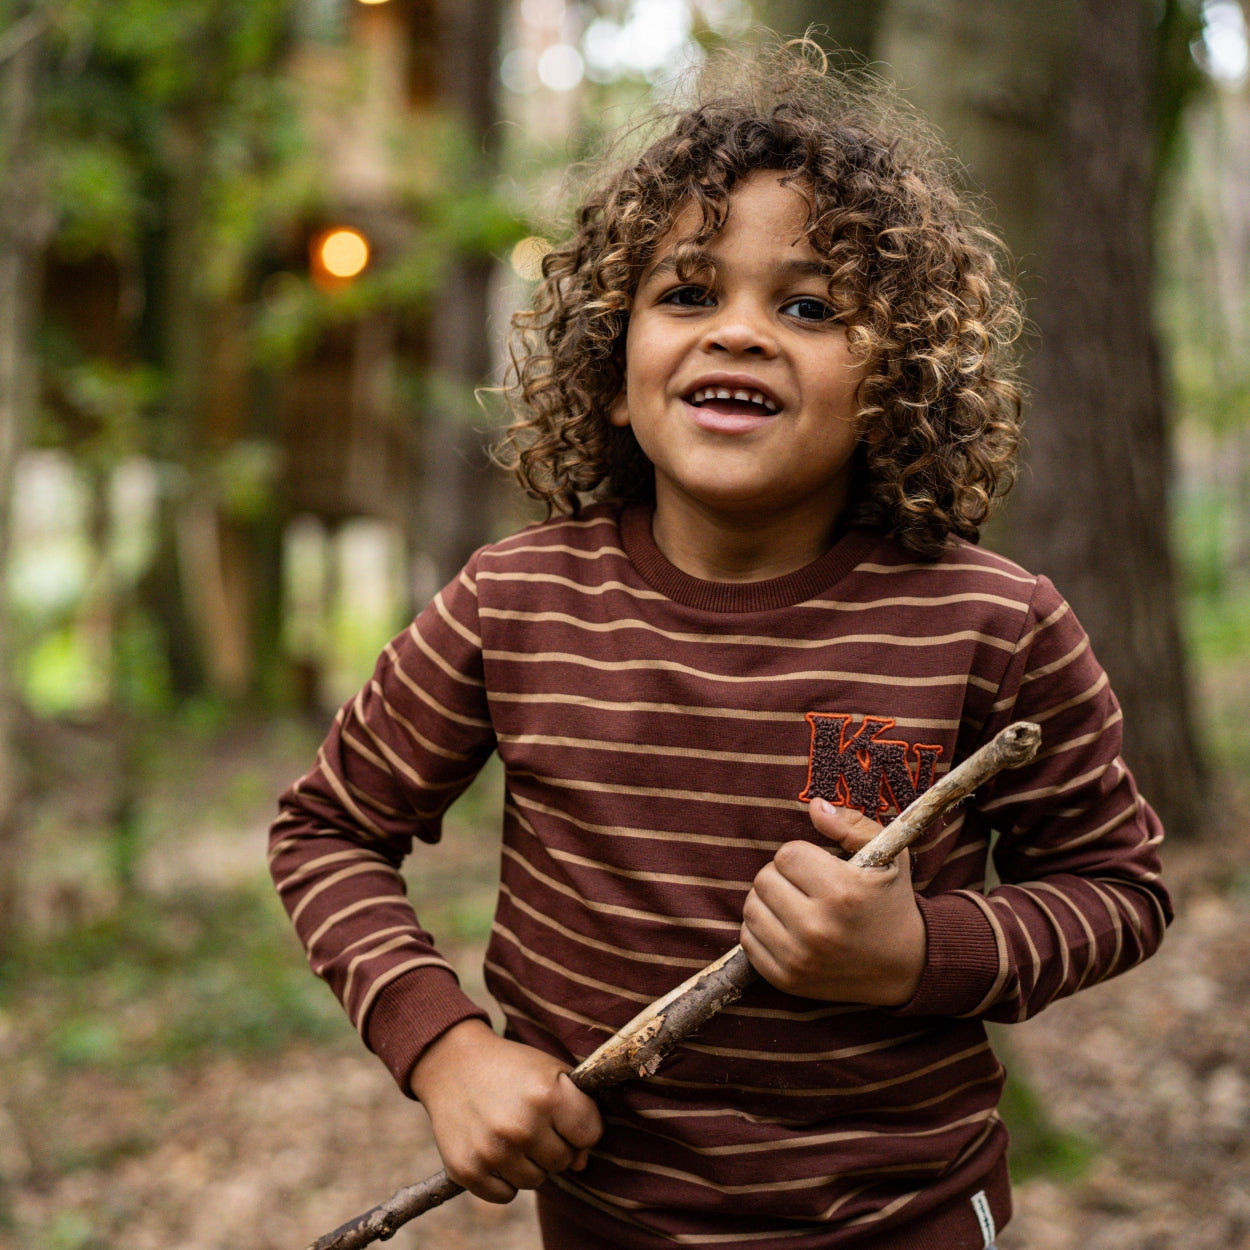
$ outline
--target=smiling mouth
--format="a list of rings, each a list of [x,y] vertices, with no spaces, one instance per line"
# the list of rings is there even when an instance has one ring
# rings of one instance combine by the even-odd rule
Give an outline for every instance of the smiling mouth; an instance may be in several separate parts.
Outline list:
[[[704,408],[727,415],[771,415],[780,411],[776,402],[762,392],[749,388],[736,388],[710,386],[696,389],[687,398],[687,402],[698,408]]]

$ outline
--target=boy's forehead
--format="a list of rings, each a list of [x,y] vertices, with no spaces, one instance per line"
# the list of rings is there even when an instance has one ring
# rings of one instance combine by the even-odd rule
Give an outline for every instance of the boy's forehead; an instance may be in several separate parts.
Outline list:
[[[697,243],[701,252],[709,255],[725,237],[746,233],[758,242],[793,249],[808,256],[813,254],[806,230],[812,205],[809,190],[801,178],[793,178],[778,170],[760,170],[751,173],[732,188],[727,198],[723,225],[707,239],[698,239],[704,225],[703,209],[691,196],[677,203],[667,228],[658,239],[646,269],[650,271],[666,260],[671,260],[672,253],[684,243]]]

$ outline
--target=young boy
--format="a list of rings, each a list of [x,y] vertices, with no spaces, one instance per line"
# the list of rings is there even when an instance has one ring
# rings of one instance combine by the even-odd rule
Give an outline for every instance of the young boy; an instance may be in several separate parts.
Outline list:
[[[937,160],[841,81],[793,51],[674,118],[667,133],[586,199],[571,240],[548,254],[533,309],[519,319],[511,460],[524,485],[554,507],[554,518],[483,549],[382,656],[371,682],[339,715],[313,769],[284,796],[272,836],[272,872],[311,960],[404,1090],[424,1103],[450,1176],[490,1201],[536,1186],[545,1245],[552,1250],[685,1246],[805,1250],[988,1247],[1010,1214],[1005,1131],[995,1111],[1004,1075],[986,1040],[984,1020],[1015,1021],[1149,956],[1171,917],[1155,851],[1162,832],[1120,758],[1120,710],[1078,624],[1051,584],[972,544],[1011,476],[1020,401],[1005,358],[1019,321],[1014,292]],[[414,839],[437,841],[442,814],[496,749],[505,765],[501,887],[485,970],[508,1023],[496,1036],[408,906],[399,868]],[[764,978],[648,1079],[617,1087],[595,1105],[563,1075],[627,1019],[739,940]],[[853,849],[937,777],[1017,718],[1041,723],[1044,742],[1035,763],[995,780],[889,869],[856,870],[830,851]],[[986,888],[991,832],[999,885]]]

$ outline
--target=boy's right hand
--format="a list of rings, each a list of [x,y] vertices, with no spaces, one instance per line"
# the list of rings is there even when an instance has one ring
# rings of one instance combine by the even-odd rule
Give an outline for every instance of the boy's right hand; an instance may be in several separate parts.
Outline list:
[[[568,1065],[537,1049],[502,1038],[481,1020],[469,1019],[453,1027],[424,1051],[409,1081],[412,1091],[430,1115],[435,1139],[449,1177],[477,1197],[496,1203],[510,1202],[519,1189],[539,1187],[550,1173],[585,1167],[587,1151],[602,1134],[602,1122],[596,1104],[567,1078]]]

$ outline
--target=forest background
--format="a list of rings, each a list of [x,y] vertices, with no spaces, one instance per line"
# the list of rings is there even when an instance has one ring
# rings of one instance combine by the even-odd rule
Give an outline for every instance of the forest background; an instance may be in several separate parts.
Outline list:
[[[364,680],[380,647],[477,547],[532,516],[484,455],[502,413],[474,395],[502,372],[507,316],[523,303],[556,222],[569,167],[718,44],[820,26],[825,42],[868,60],[945,131],[1019,261],[1032,324],[1024,363],[1030,391],[1027,472],[986,542],[1051,575],[1075,604],[1126,708],[1129,762],[1168,824],[1182,917],[1149,969],[1061,1005],[1000,1041],[1015,1073],[1009,1110],[1021,1216],[1002,1245],[1196,1248],[1250,1245],[1250,880],[1245,865],[1250,685],[1250,103],[1246,12],[1239,0],[4,0],[0,5],[0,1079],[0,1248],[294,1247],[437,1166],[420,1113],[396,1094],[305,968],[263,874],[263,837],[277,791],[305,768],[335,706]],[[455,810],[452,831],[409,875],[430,925],[458,955],[472,987],[492,915],[498,775],[490,770]],[[420,1245],[535,1247],[525,1201],[503,1211],[464,1198],[422,1226]]]

